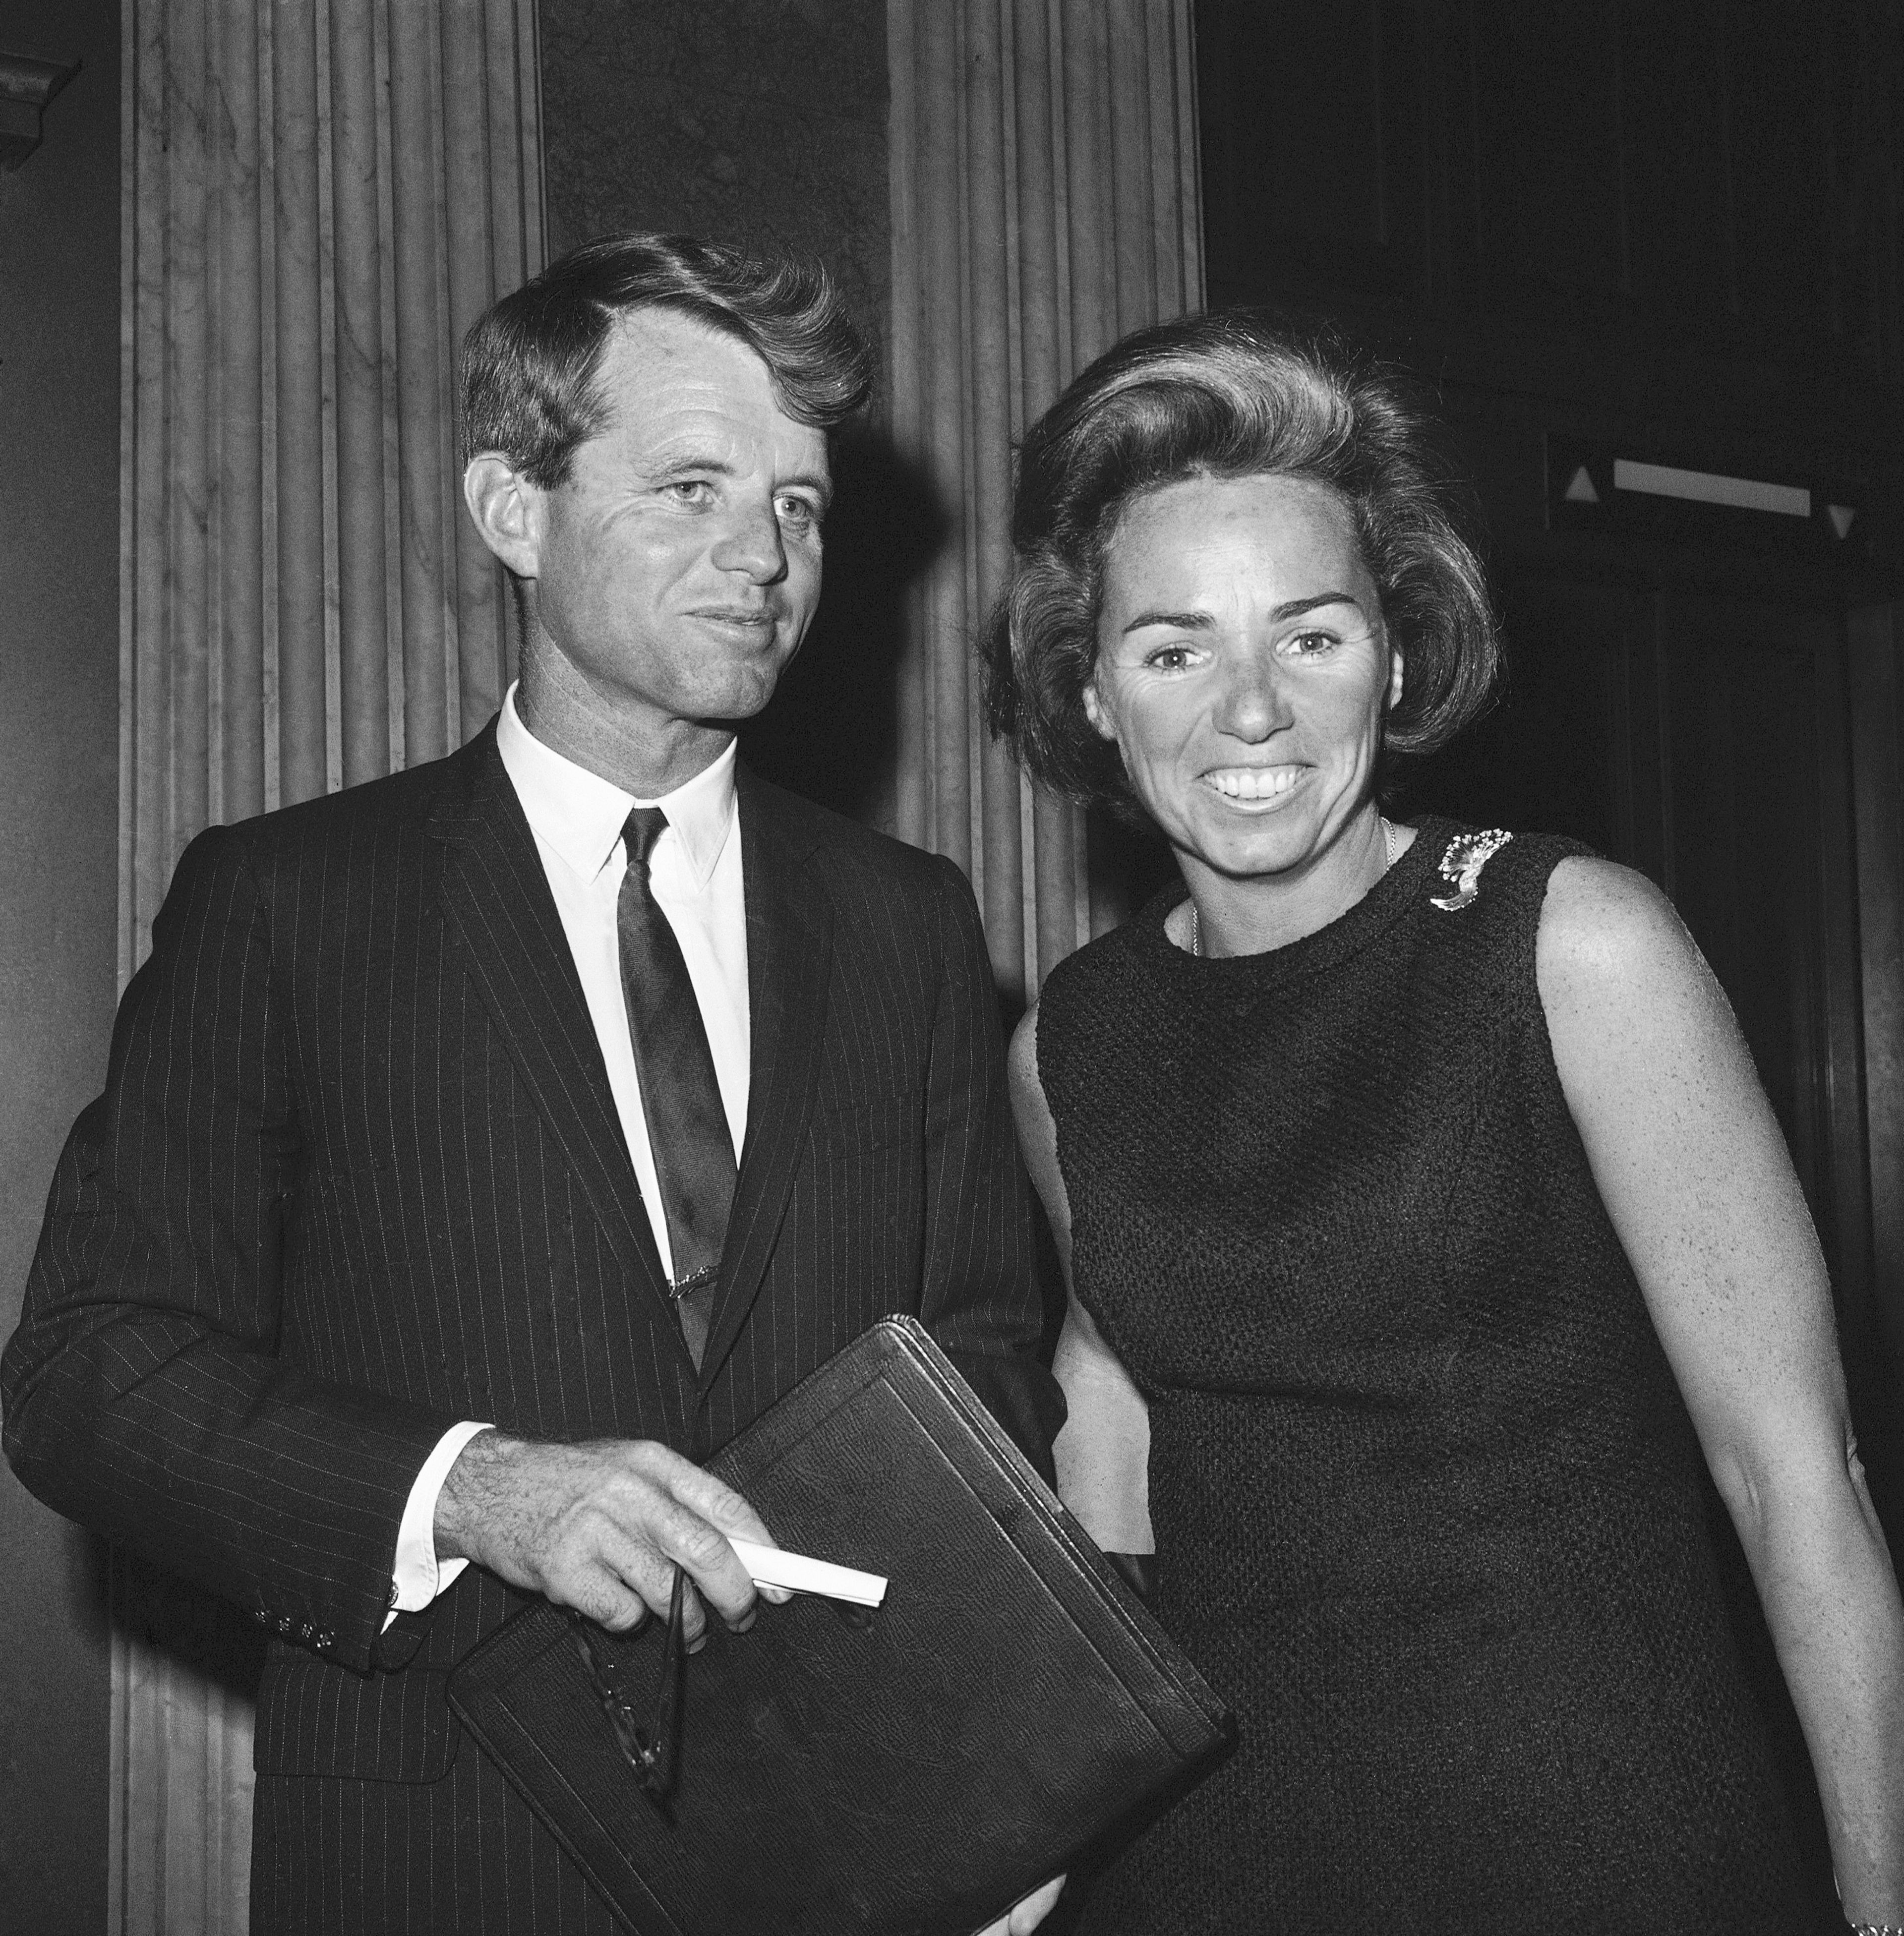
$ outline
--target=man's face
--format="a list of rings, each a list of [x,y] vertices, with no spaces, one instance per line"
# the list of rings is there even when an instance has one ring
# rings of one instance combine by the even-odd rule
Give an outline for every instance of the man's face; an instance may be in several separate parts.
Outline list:
[[[610,412],[605,428],[577,449],[569,480],[540,496],[528,654],[554,655],[542,670],[614,732],[652,744],[666,742],[681,723],[741,720],[764,706],[802,638],[818,600],[821,579],[821,524],[830,489],[825,433],[786,416],[776,398],[766,365],[747,347],[673,311],[646,310],[621,320],[605,347],[598,381]]]

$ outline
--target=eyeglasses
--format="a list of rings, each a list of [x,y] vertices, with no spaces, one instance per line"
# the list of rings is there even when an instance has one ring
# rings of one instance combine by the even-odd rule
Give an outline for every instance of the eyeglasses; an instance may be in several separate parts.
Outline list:
[[[652,1723],[645,1733],[622,1683],[621,1665],[596,1638],[601,1630],[578,1611],[570,1609],[571,1638],[589,1673],[598,1702],[613,1731],[618,1746],[647,1799],[666,1817],[673,1785],[683,1677],[685,1571],[678,1567],[675,1571]]]

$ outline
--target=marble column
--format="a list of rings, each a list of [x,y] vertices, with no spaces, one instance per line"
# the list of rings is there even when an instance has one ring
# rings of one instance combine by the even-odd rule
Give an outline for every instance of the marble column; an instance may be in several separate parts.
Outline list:
[[[454,452],[455,348],[477,313],[541,266],[543,233],[534,0],[127,0],[123,11],[120,963],[122,980],[138,964],[177,855],[198,830],[446,753],[494,711],[510,668],[503,587],[462,513]],[[252,1717],[241,1680],[223,1675],[217,1617],[124,1565],[115,1572],[112,1931],[218,1936],[247,1927]]]
[[[953,534],[914,597],[902,679],[897,832],[957,860],[974,879],[1001,988],[1028,999],[1052,966],[1115,915],[1106,893],[1092,894],[1085,816],[1031,786],[980,723],[973,640],[1003,583],[1013,443],[1082,366],[1129,330],[1201,306],[1203,284],[1190,0],[888,0],[892,259],[891,371],[893,431],[903,453],[931,482],[949,516]]]

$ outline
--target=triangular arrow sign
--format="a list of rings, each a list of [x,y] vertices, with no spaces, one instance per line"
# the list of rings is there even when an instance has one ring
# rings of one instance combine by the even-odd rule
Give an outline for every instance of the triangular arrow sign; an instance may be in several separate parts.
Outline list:
[[[1565,501],[1585,504],[1599,504],[1600,499],[1585,464],[1581,464],[1576,470],[1563,495]]]
[[[1827,506],[1828,516],[1838,539],[1842,541],[1846,537],[1857,515],[1856,509],[1833,504]]]

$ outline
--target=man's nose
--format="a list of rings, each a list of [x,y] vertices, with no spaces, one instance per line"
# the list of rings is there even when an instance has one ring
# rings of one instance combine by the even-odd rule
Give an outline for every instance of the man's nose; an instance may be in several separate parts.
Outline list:
[[[1246,741],[1257,743],[1291,722],[1291,715],[1278,664],[1272,653],[1240,655],[1227,669],[1214,721],[1219,730]]]
[[[713,549],[713,561],[722,570],[743,573],[756,584],[771,584],[785,576],[787,567],[782,533],[771,505],[746,504],[737,507],[731,522]]]

